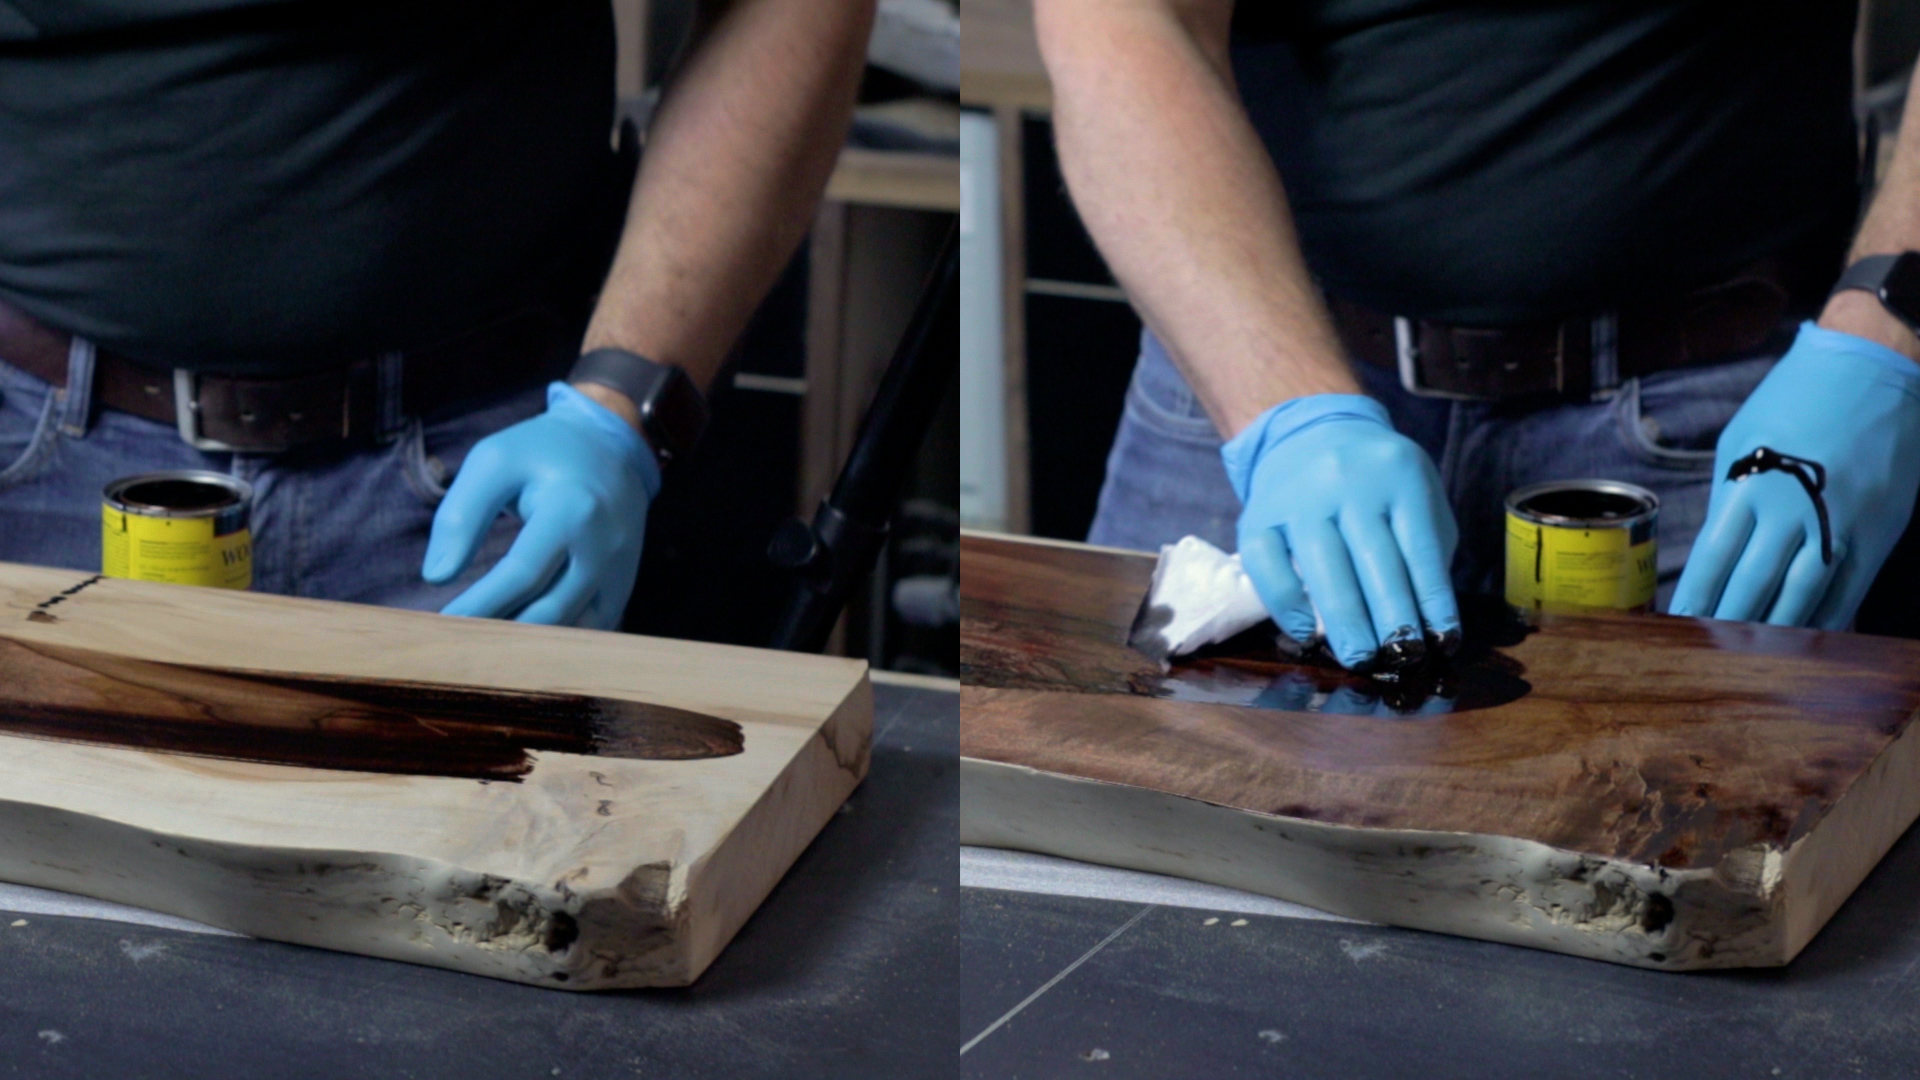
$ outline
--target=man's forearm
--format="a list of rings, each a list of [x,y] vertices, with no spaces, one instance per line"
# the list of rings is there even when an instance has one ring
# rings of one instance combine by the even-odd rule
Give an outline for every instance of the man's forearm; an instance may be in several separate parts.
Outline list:
[[[1231,437],[1275,403],[1318,392],[1359,392],[1319,295],[1307,272],[1279,178],[1236,96],[1226,58],[1232,0],[1037,0],[1035,17],[1054,92],[1054,118],[1062,166],[1082,218],[1143,319],[1161,337],[1222,434]]]
[[[1920,251],[1920,68],[1916,68],[1909,90],[1900,135],[1892,161],[1853,245],[1848,262],[1872,255]],[[1821,325],[1877,341],[1920,361],[1920,339],[1867,292],[1852,290],[1835,295],[1827,304],[1820,320]]]
[[[699,386],[707,386],[754,310],[803,238],[844,141],[871,31],[875,0],[735,0],[722,6],[669,87],[654,119],[619,249],[582,347],[618,347],[685,368]]]

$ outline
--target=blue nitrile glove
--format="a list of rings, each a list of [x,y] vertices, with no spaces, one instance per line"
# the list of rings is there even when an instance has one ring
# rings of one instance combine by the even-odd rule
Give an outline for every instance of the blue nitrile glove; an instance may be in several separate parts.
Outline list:
[[[1439,636],[1448,648],[1459,639],[1460,617],[1448,573],[1459,533],[1435,468],[1421,447],[1394,431],[1383,405],[1359,395],[1321,394],[1292,400],[1270,409],[1221,449],[1229,479],[1244,508],[1238,523],[1238,546],[1243,566],[1280,629],[1302,643],[1314,637],[1317,607],[1334,657],[1350,669],[1367,667],[1386,644],[1398,654],[1424,649],[1423,629]]]
[[[1907,523],[1920,485],[1920,365],[1889,348],[1857,336],[1804,323],[1793,345],[1737,412],[1716,443],[1714,482],[1707,515],[1669,606],[1673,614],[1845,629]],[[1817,488],[1826,510],[1830,562],[1824,559],[1820,517],[1811,488]]]
[[[548,411],[482,439],[468,454],[435,517],[423,566],[424,579],[438,584],[459,575],[499,514],[511,504],[524,524],[508,553],[485,575],[446,606],[443,614],[516,619],[523,622],[617,629],[634,584],[643,542],[647,509],[662,483],[658,463],[642,436],[617,415],[563,382],[548,385]]]

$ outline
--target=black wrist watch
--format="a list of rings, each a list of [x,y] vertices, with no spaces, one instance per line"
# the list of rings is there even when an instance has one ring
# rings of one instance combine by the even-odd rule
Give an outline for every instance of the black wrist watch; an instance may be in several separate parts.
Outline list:
[[[1908,251],[1903,253],[1868,256],[1851,265],[1845,272],[1833,290],[1833,294],[1852,289],[1860,289],[1873,293],[1887,310],[1917,334],[1920,334],[1920,252]]]
[[[568,382],[598,384],[622,393],[637,405],[641,428],[663,465],[685,455],[696,443],[707,422],[709,413],[705,399],[681,367],[657,362],[619,348],[599,348],[581,355],[569,373]]]

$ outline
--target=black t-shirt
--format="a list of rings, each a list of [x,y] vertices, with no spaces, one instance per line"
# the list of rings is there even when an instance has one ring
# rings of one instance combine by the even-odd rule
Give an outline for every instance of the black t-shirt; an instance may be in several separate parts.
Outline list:
[[[1710,285],[1767,256],[1797,256],[1830,286],[1857,209],[1857,149],[1851,109],[1851,45],[1855,5],[1848,0],[1796,0],[1762,4],[1732,0],[1548,0],[1474,3],[1451,0],[1240,0],[1235,59],[1244,101],[1282,172],[1310,266],[1327,291],[1387,312],[1468,324],[1498,325],[1588,312]]]
[[[582,298],[604,266],[626,197],[609,143],[614,118],[612,21],[607,0],[0,0],[0,297],[44,321],[154,364],[257,373],[295,372],[432,342],[562,292]]]

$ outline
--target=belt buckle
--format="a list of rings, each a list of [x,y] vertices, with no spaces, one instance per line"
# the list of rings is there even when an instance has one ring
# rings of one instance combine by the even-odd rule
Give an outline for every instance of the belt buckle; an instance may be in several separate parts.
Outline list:
[[[198,374],[190,370],[176,368],[173,372],[177,430],[183,441],[193,448],[206,452],[236,452],[237,447],[201,435],[198,395]]]
[[[1420,352],[1413,320],[1403,316],[1394,316],[1394,324],[1397,366],[1400,383],[1404,390],[1417,397],[1463,401],[1486,400],[1475,395],[1439,389],[1429,385],[1422,380],[1419,368]]]

